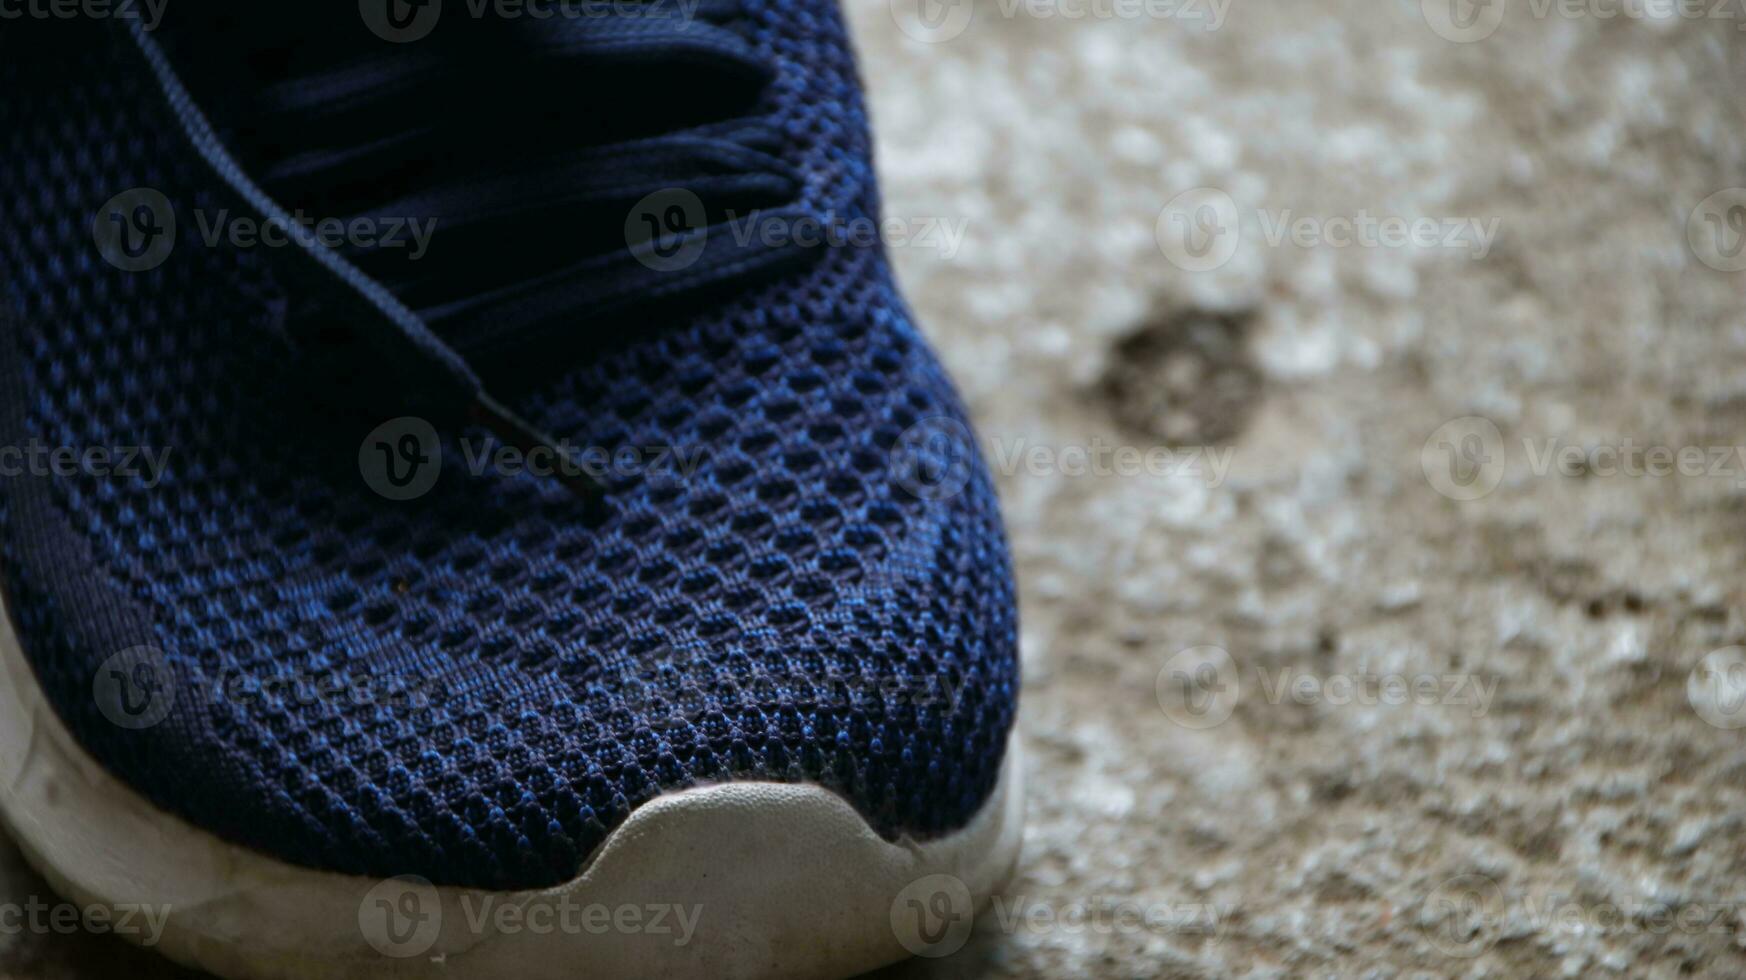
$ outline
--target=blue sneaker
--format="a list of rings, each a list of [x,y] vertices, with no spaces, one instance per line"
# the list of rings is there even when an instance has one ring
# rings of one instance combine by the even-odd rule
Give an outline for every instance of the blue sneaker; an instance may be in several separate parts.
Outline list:
[[[315,6],[188,2],[115,6],[118,17],[7,21],[0,46],[0,584],[0,811],[28,856],[70,899],[131,912],[132,936],[181,961],[230,977],[842,976],[962,943],[974,907],[1010,870],[1021,828],[1016,759],[1008,748],[1018,688],[1014,591],[994,493],[950,383],[912,323],[883,254],[864,106],[841,14],[829,0],[655,0],[557,5],[391,0]]]

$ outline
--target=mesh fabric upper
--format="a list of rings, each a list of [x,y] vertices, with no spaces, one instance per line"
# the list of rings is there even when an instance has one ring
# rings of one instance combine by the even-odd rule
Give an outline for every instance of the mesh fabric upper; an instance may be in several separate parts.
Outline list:
[[[609,516],[593,520],[555,480],[467,473],[467,451],[446,435],[442,478],[418,500],[387,500],[359,476],[359,443],[382,418],[353,416],[326,394],[325,366],[272,329],[293,297],[270,250],[206,245],[196,216],[232,206],[188,146],[117,23],[50,22],[5,27],[0,42],[0,130],[0,445],[168,449],[162,480],[110,475],[0,477],[0,567],[15,625],[49,699],[89,752],[155,803],[220,836],[303,865],[356,874],[420,874],[439,884],[526,889],[566,880],[630,810],[665,790],[736,778],[818,781],[842,793],[884,835],[933,836],[960,828],[992,793],[1016,704],[1015,600],[993,490],[978,465],[963,492],[923,499],[901,487],[891,448],[917,422],[963,415],[950,385],[911,323],[877,249],[827,248],[803,271],[609,338],[570,368],[508,393],[539,425],[584,447],[677,447],[694,472],[655,469],[614,479]],[[814,205],[877,213],[863,110],[841,18],[831,2],[748,3],[758,45],[781,70],[767,97]],[[131,274],[106,264],[92,240],[92,220],[105,201],[135,186],[162,190],[180,215],[176,250],[161,267]],[[161,650],[175,707],[160,723],[136,730],[113,724],[93,696],[94,681],[120,650]],[[318,691],[341,677],[347,694]]]

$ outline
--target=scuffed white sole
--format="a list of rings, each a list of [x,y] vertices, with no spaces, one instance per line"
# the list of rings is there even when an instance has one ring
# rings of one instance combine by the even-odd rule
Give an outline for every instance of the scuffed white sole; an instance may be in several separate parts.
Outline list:
[[[724,784],[672,793],[645,804],[608,837],[579,878],[551,889],[517,893],[438,888],[411,879],[378,880],[299,868],[223,841],[159,809],[108,773],[76,743],[41,693],[4,609],[0,606],[0,813],[31,863],[66,897],[87,907],[130,910],[134,929],[117,933],[150,944],[179,962],[238,980],[322,977],[566,978],[846,977],[922,952],[950,952],[977,906],[1003,884],[1017,857],[1024,823],[1017,741],[1010,746],[997,791],[965,830],[925,843],[883,841],[842,798],[819,787],[755,782]]]

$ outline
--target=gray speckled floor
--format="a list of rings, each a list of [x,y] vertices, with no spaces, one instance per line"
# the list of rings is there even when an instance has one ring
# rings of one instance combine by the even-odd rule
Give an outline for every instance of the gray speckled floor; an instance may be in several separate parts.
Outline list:
[[[1524,0],[1478,8],[1463,32],[1442,0],[1235,0],[1216,31],[1186,20],[1010,16],[986,2],[960,36],[927,46],[895,28],[883,1],[855,5],[872,81],[892,211],[966,221],[957,254],[898,249],[904,279],[992,446],[1209,444],[1234,451],[1227,474],[1097,475],[1020,465],[1002,481],[1024,595],[1027,684],[1021,729],[1030,753],[1032,830],[1014,892],[959,956],[895,971],[920,976],[1746,976],[1746,732],[1730,725],[1734,654],[1709,652],[1744,641],[1746,413],[1746,273],[1725,273],[1745,193],[1703,201],[1746,182],[1746,7],[1646,20]],[[1604,447],[1726,450],[1726,472],[1630,477]],[[1386,239],[1340,245],[1365,216],[1436,221],[1417,248]],[[1186,241],[1183,230],[1235,210],[1239,232]]]
[[[1024,596],[1031,829],[1017,882],[957,954],[893,969],[891,976],[1176,977],[1297,976],[1746,976],[1746,730],[1734,700],[1746,633],[1746,458],[1710,456],[1746,442],[1746,273],[1729,273],[1746,196],[1711,196],[1746,183],[1746,3],[1663,5],[1671,17],[1601,16],[1619,4],[1504,0],[1452,21],[1446,0],[986,0],[931,31],[915,21],[915,0],[852,3],[875,105],[896,257],[917,309],[957,376],[998,464]],[[0,977],[174,976],[152,956],[83,936],[0,937]],[[1705,463],[1663,476],[1618,473],[1618,446],[1655,447],[1701,450]],[[50,894],[0,848],[0,901]]]

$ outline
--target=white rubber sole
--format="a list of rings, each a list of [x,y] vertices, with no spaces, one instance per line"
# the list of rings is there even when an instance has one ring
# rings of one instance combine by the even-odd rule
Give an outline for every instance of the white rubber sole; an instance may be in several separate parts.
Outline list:
[[[481,978],[753,977],[838,978],[873,969],[916,953],[948,952],[962,941],[975,907],[1005,884],[1022,839],[1023,807],[1016,739],[1010,746],[998,789],[971,824],[953,836],[924,843],[885,841],[840,797],[819,787],[747,782],[685,790],[649,801],[608,837],[579,878],[552,889],[511,893],[438,888],[410,879],[377,880],[299,868],[223,841],[159,809],[108,773],[77,744],[42,695],[7,616],[0,605],[0,813],[30,862],[68,899],[135,923],[127,938],[154,946],[171,959],[236,980],[408,977]]]

